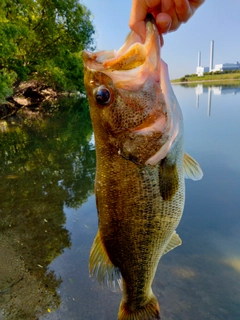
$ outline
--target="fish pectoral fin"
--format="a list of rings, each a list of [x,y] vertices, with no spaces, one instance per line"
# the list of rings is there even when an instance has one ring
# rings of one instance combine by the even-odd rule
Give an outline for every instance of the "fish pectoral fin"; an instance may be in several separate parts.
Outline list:
[[[109,287],[112,291],[116,291],[117,289],[116,283],[117,284],[118,284],[121,290],[121,274],[118,268],[115,267],[110,260],[102,242],[100,235],[98,230],[98,232],[95,238],[90,252],[89,267],[89,271],[92,278],[96,279],[100,283]]]
[[[166,157],[165,159],[162,159],[160,164],[159,167],[159,187],[161,196],[165,202],[166,201],[171,200],[176,193],[179,187],[178,169],[177,168],[176,163],[171,164]]]
[[[169,242],[167,245],[163,254],[165,254],[170,251],[177,247],[178,245],[179,247],[182,243],[182,241],[179,236],[176,232],[175,230],[174,233],[173,233]]]
[[[186,153],[184,155],[183,165],[184,169],[184,177],[187,179],[191,179],[195,181],[198,180],[202,179],[203,175],[202,168],[201,170],[200,166],[197,161],[192,158],[191,156]]]

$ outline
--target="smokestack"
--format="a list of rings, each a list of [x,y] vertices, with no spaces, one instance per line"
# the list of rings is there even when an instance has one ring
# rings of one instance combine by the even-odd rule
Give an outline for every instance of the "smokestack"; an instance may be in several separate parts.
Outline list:
[[[210,73],[213,69],[213,64],[214,50],[214,42],[212,39],[210,46],[210,62],[209,71]]]
[[[202,66],[201,65],[201,52],[198,52],[198,67]]]

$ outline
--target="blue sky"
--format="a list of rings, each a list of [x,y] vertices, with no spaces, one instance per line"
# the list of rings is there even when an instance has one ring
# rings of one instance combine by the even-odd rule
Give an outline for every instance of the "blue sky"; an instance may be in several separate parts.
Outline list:
[[[170,79],[178,78],[186,74],[190,74],[195,73],[198,60],[198,52],[201,51],[202,65],[209,66],[210,46],[211,40],[214,40],[214,65],[220,63],[240,61],[240,0],[206,0],[204,4],[197,10],[195,14],[187,23],[182,25],[177,31],[168,34],[164,36],[164,45],[161,52],[162,57],[169,67]],[[128,22],[130,13],[131,4],[131,0],[103,0],[99,1],[93,0],[80,0],[92,13],[92,18],[96,31],[95,37],[97,50],[107,50],[120,48],[129,32]]]

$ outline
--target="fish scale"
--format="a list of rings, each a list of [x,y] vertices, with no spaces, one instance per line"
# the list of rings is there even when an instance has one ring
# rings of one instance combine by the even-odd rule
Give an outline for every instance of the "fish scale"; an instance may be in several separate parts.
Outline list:
[[[185,195],[184,177],[196,180],[201,179],[202,172],[197,162],[184,152],[183,123],[181,111],[171,86],[166,65],[160,58],[160,46],[158,34],[153,18],[147,17],[146,22],[147,37],[144,44],[133,31],[128,37],[123,47],[118,51],[92,53],[84,51],[83,56],[85,69],[84,74],[84,81],[90,107],[90,112],[94,131],[97,163],[96,170],[95,190],[99,224],[98,232],[91,248],[89,266],[90,274],[103,284],[107,284],[113,290],[118,282],[123,294],[118,315],[119,320],[152,320],[160,318],[160,308],[157,300],[152,291],[152,283],[161,256],[181,244],[181,240],[175,231],[180,221],[183,211]]]

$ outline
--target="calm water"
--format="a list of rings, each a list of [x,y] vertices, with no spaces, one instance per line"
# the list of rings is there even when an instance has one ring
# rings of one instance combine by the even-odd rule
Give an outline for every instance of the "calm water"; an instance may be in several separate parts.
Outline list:
[[[0,320],[18,319],[31,320],[37,319],[44,320],[107,320],[116,319],[121,295],[102,288],[90,279],[88,273],[88,263],[89,251],[97,230],[97,215],[93,190],[95,167],[95,154],[90,121],[87,113],[78,113],[72,111],[45,121],[40,120],[8,123],[0,123],[0,305]],[[153,285],[153,289],[161,305],[161,316],[163,320],[240,320],[240,312],[240,141],[240,88],[224,87],[186,87],[175,85],[174,90],[181,106],[185,121],[185,141],[186,151],[199,161],[204,173],[204,178],[197,182],[186,180],[186,203],[184,213],[178,231],[183,244],[163,257],[160,262]]]

